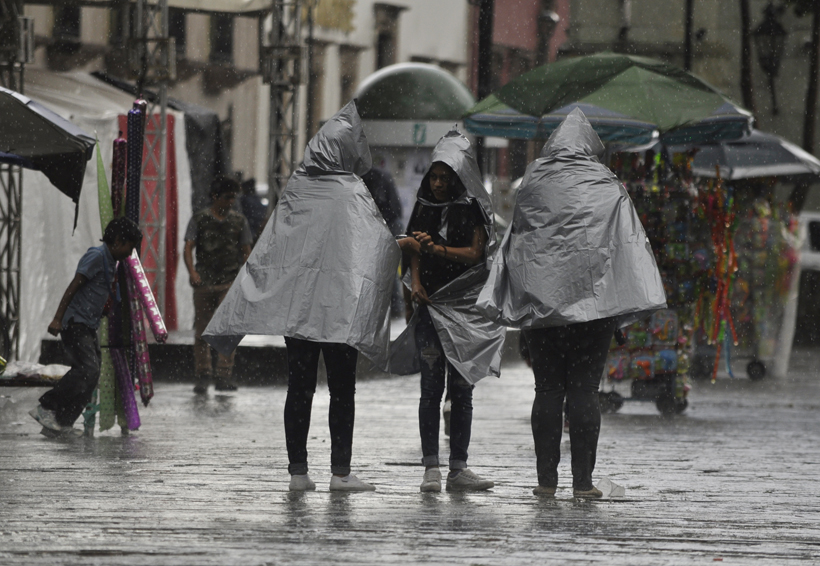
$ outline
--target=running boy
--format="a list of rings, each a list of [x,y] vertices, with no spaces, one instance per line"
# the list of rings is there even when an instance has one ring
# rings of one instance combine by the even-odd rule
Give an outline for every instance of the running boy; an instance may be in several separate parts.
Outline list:
[[[59,434],[71,431],[74,423],[90,400],[99,380],[101,359],[97,330],[107,301],[111,294],[116,271],[116,262],[125,259],[142,242],[142,234],[134,222],[121,216],[111,221],[105,229],[101,246],[89,248],[80,260],[74,278],[68,286],[60,302],[55,315],[48,327],[48,333],[61,336],[63,344],[71,359],[71,368],[54,387],[39,399],[40,405],[28,413],[46,428]]]

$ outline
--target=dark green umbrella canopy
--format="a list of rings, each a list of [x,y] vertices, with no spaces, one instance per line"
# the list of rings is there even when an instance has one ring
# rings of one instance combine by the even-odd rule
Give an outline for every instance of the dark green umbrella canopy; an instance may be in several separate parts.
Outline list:
[[[43,172],[54,186],[78,203],[87,161],[91,158],[95,140],[81,129],[35,101],[16,92],[0,87],[0,161],[14,164]]]
[[[511,108],[532,116],[539,117],[575,102],[591,104],[632,118],[655,124],[661,134],[708,118],[725,103],[734,104],[708,83],[679,68],[651,58],[612,53],[601,53],[563,60],[538,67],[514,79],[495,93],[497,99]]]
[[[457,121],[476,101],[467,87],[447,71],[433,65],[418,63],[403,63],[386,67],[367,77],[358,88],[355,96],[362,120],[398,120]]]

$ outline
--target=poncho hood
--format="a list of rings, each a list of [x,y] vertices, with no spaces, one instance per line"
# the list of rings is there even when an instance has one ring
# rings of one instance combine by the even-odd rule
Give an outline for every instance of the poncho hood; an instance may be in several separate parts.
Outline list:
[[[299,169],[310,176],[338,173],[352,173],[360,177],[364,176],[372,167],[371,154],[358,112],[355,101],[351,101],[322,126],[306,147],[304,159]]]
[[[370,166],[370,155],[355,105],[351,102],[325,124],[308,145],[305,161],[292,176],[258,242],[205,331],[202,338],[220,352],[231,353],[245,335],[278,335],[320,342],[344,343],[354,347],[380,367],[386,365],[389,346],[388,312],[393,284],[401,252],[365,185],[357,173],[366,172]]]
[[[665,294],[651,247],[631,200],[622,184],[597,158],[604,147],[580,109],[575,109],[550,137],[539,158],[528,167],[517,195],[513,219],[494,259],[489,278],[479,296],[477,306],[486,316],[501,323],[522,328],[559,326],[617,316],[619,326],[624,326],[667,306]]]

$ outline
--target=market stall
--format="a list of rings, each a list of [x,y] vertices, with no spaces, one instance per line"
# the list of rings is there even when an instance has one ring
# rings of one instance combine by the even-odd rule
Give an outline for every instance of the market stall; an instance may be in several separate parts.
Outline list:
[[[525,73],[473,107],[465,117],[465,125],[474,134],[542,140],[567,111],[577,106],[588,109],[592,126],[608,146],[607,160],[632,197],[653,248],[664,282],[670,308],[620,332],[612,347],[601,398],[605,409],[618,410],[627,398],[654,401],[663,413],[681,412],[686,409],[690,375],[714,378],[721,363],[733,376],[732,360],[745,356],[749,377],[761,377],[768,367],[784,368],[788,359],[782,323],[794,281],[796,223],[766,182],[721,176],[707,150],[713,145],[751,137],[751,115],[696,76],[657,60],[608,52],[559,61]],[[783,174],[767,162],[766,175]],[[697,146],[705,148],[699,160]]]
[[[674,388],[678,399],[688,386],[685,376],[714,379],[720,369],[732,377],[737,375],[732,363],[742,361],[749,378],[759,379],[774,367],[777,352],[788,352],[788,332],[784,332],[787,302],[793,289],[797,263],[797,223],[786,202],[776,198],[773,178],[725,180],[719,174],[719,167],[707,178],[702,160],[695,168],[699,147],[677,151],[659,146],[655,151],[614,154],[610,167],[623,180],[638,209],[664,279],[669,305],[676,315],[661,322],[654,320],[630,329],[630,340],[614,352],[630,352],[629,363],[623,354],[613,355],[608,371],[609,380],[646,379],[649,366],[658,374],[677,366],[679,376]],[[679,327],[674,360],[671,354],[673,344],[663,339],[667,327]],[[654,347],[656,354],[651,365],[643,345]]]

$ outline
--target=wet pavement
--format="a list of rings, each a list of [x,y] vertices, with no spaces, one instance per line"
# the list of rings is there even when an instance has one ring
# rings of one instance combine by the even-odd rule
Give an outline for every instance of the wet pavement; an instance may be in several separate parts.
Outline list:
[[[332,494],[327,491],[329,472],[328,398],[323,385],[316,394],[309,448],[316,493],[288,494],[283,425],[284,386],[246,387],[234,394],[194,397],[188,384],[158,383],[150,408],[141,410],[143,428],[125,438],[115,429],[90,438],[47,440],[27,413],[42,390],[0,388],[0,565],[420,564],[707,564],[820,564],[820,441],[820,351],[795,351],[789,380],[720,379],[716,384],[695,382],[687,412],[677,417],[661,417],[651,403],[630,402],[617,414],[604,416],[595,479],[608,477],[627,489],[621,500],[578,502],[571,497],[566,434],[557,499],[540,501],[530,493],[537,480],[528,416],[533,395],[531,372],[522,364],[505,367],[501,379],[487,378],[477,386],[470,468],[497,482],[494,491],[469,494],[420,494],[418,488],[422,474],[417,426],[418,377],[363,380],[358,385],[353,472],[378,486],[376,493]]]

